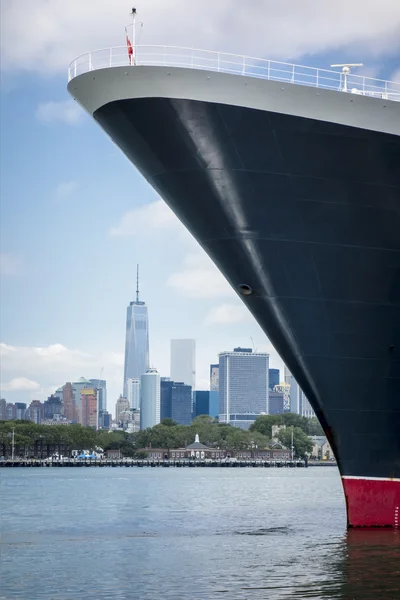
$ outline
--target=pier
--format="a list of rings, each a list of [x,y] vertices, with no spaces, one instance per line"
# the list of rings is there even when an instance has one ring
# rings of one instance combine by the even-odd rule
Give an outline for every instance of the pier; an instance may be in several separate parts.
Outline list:
[[[0,468],[55,468],[72,467],[81,468],[128,467],[134,467],[141,468],[145,467],[160,468],[213,468],[217,467],[226,468],[307,468],[309,465],[303,460],[294,461],[242,460],[180,460],[118,459],[114,460],[104,459],[64,459],[60,460],[36,459],[7,459],[0,462]]]

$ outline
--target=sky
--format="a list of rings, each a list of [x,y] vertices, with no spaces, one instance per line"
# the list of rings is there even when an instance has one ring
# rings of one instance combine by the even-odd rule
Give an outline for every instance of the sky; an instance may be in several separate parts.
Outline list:
[[[68,63],[86,51],[125,44],[124,26],[129,24],[132,3],[125,0],[1,0],[0,193],[0,302],[1,396],[10,402],[47,398],[60,384],[80,378],[105,378],[108,383],[108,407],[111,412],[122,389],[126,305],[134,299],[136,263],[141,265],[141,297],[149,307],[151,365],[168,377],[171,338],[194,338],[197,344],[196,389],[209,388],[209,364],[218,361],[218,352],[242,346],[270,352],[270,367],[284,367],[268,339],[210,260],[161,199],[91,118],[69,97],[66,89]],[[358,74],[400,81],[400,0],[247,0],[204,0],[199,3],[187,0],[137,0],[138,21],[143,21],[139,43],[183,46],[224,51],[326,68],[332,63],[364,63]]]

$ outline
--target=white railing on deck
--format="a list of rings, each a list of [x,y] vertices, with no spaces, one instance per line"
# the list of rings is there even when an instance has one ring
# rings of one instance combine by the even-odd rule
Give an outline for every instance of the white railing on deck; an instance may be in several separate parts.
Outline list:
[[[165,46],[137,46],[135,50],[135,65],[131,65],[126,46],[120,46],[94,51],[80,56],[71,63],[68,70],[68,80],[87,72],[111,67],[160,66],[188,68],[241,75],[252,77],[339,91],[344,91],[344,81],[343,74],[338,71],[327,70],[251,57],[205,50]],[[393,82],[351,74],[347,78],[347,92],[386,99],[400,101],[400,82]]]

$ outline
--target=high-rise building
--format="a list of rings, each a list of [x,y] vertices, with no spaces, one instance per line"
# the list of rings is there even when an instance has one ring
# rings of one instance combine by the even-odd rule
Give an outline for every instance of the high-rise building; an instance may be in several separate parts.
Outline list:
[[[109,430],[111,426],[111,414],[106,411],[105,411],[102,416],[101,427],[103,429]]]
[[[175,383],[168,378],[162,377],[160,383],[160,421],[166,418],[172,418],[172,388]]]
[[[219,390],[219,364],[211,364],[210,367],[210,391],[214,391],[218,392]]]
[[[192,387],[193,391],[195,388],[195,359],[195,350],[196,344],[194,339],[173,339],[171,342],[171,361],[170,376],[172,381],[181,382]]]
[[[98,429],[98,410],[97,389],[93,388],[85,388],[81,390],[81,395],[82,425]]]
[[[5,399],[0,399],[0,421],[7,420],[6,407],[7,404]]]
[[[130,408],[129,401],[125,398],[121,396],[120,396],[116,403],[115,409],[116,417],[116,421],[121,421],[121,414],[124,412],[128,411]]]
[[[309,418],[311,418],[316,416],[314,411],[311,405],[301,389],[300,390],[300,415]]]
[[[160,377],[156,369],[148,369],[141,377],[140,392],[141,396],[140,411],[140,428],[144,429],[152,427],[160,422]]]
[[[100,379],[90,379],[89,381],[93,387],[97,390],[97,394],[98,408],[99,414],[107,411],[107,384],[106,380]]]
[[[64,408],[64,415],[68,421],[72,421],[72,422],[77,420],[76,415],[74,396],[74,391],[71,382],[67,382],[63,387],[63,391],[62,395]]]
[[[27,410],[27,413],[29,420],[37,424],[40,424],[43,418],[44,412],[44,406],[42,402],[38,400],[33,400],[30,404]]]
[[[291,374],[289,378],[290,390],[290,413],[300,414],[300,393],[301,391],[297,382]]]
[[[53,419],[57,415],[63,415],[63,404],[61,399],[58,396],[52,395],[44,402],[44,406],[43,415],[44,419]]]
[[[181,382],[174,382],[171,390],[172,418],[174,421],[181,425],[189,425],[192,420],[192,387]]]
[[[76,420],[82,424],[82,412],[81,397],[81,393],[83,389],[94,388],[90,381],[84,378],[85,377],[80,377],[77,381],[73,382],[72,386],[73,388],[75,409],[76,413]]]
[[[265,353],[253,353],[251,349],[235,348],[233,352],[223,352],[219,354],[219,415],[220,421],[242,426],[246,426],[246,421],[251,422],[250,416],[245,419],[243,415],[257,415],[263,413],[268,413],[268,383],[269,355]],[[235,417],[240,414],[240,418]]]
[[[11,403],[6,403],[6,420],[15,420],[16,418],[16,408],[15,404]]]
[[[290,371],[286,365],[284,365],[284,382],[288,385],[290,385],[291,381],[291,379],[292,375]]]
[[[19,420],[25,420],[26,418],[26,413],[27,407],[26,403],[18,402],[16,402],[15,405],[16,415],[16,419]]]
[[[89,379],[91,385],[96,389],[97,397],[98,421],[98,427],[101,428],[103,427],[102,422],[103,424],[102,418],[103,414],[107,411],[107,385],[106,380],[100,379]]]
[[[149,367],[149,336],[148,311],[145,302],[139,300],[139,267],[137,267],[137,278],[136,301],[132,301],[127,308],[126,325],[125,358],[123,387],[124,391],[124,397],[127,397],[127,379],[140,379]]]
[[[280,381],[280,373],[279,369],[271,368],[269,370],[269,388],[270,390],[274,390],[275,385],[279,385]]]
[[[279,392],[274,390],[269,390],[269,414],[272,415],[282,414],[284,412],[285,402],[284,396],[283,392]]]
[[[128,378],[126,384],[126,396],[129,402],[131,409],[140,409],[140,379]]]
[[[202,390],[194,392],[193,411],[193,418],[202,415],[208,415],[214,418],[219,417],[219,392],[215,391],[205,391]]]

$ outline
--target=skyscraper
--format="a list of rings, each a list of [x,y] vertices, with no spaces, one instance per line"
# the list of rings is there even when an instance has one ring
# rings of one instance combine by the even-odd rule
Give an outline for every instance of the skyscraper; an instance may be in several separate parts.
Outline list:
[[[173,382],[171,398],[172,418],[174,421],[181,425],[189,425],[192,420],[192,389],[190,386],[183,383]]]
[[[194,391],[193,412],[193,418],[202,415],[208,415],[214,418],[219,417],[219,393],[213,390],[207,391],[209,390],[203,391]]]
[[[98,429],[98,410],[97,389],[91,388],[84,388],[81,392],[82,425]]]
[[[211,364],[210,367],[210,391],[214,391],[218,392],[219,390],[219,364]]]
[[[121,418],[121,414],[124,412],[129,411],[130,407],[129,403],[127,399],[121,396],[120,396],[116,403],[115,409],[116,417],[116,421],[120,422]]]
[[[141,393],[140,414],[140,429],[146,429],[160,423],[160,377],[156,369],[149,369],[141,376],[140,395]]]
[[[196,344],[194,339],[173,339],[171,342],[171,362],[170,377],[173,382],[180,382],[190,386],[194,391],[195,387],[195,346]]]
[[[82,424],[82,411],[81,396],[81,392],[83,389],[92,388],[93,384],[88,380],[81,376],[77,381],[73,382],[72,386],[73,388],[75,409],[76,413],[76,420]]]
[[[6,404],[7,404],[5,399],[0,399],[0,420],[6,420]]]
[[[126,384],[127,399],[128,399],[131,409],[140,409],[140,379],[136,379],[128,378]]]
[[[124,393],[124,397],[127,397],[127,379],[140,379],[149,367],[149,342],[148,319],[148,311],[145,302],[139,300],[139,266],[137,266],[137,278],[136,301],[132,301],[127,308],[126,327],[125,355],[124,378],[123,385]]]
[[[233,352],[223,352],[219,354],[219,359],[220,421],[245,427],[248,420],[247,427],[251,422],[251,418],[255,419],[255,415],[262,413],[268,413],[268,381],[269,355],[265,353],[253,353],[251,349],[236,348]]]
[[[270,368],[269,371],[269,388],[270,390],[274,390],[275,385],[279,385],[280,381],[280,373],[279,369],[274,368]]]
[[[166,418],[172,418],[172,388],[175,383],[168,378],[162,377],[160,384],[160,421]]]
[[[93,385],[96,390],[97,394],[97,399],[98,421],[98,425],[101,429],[102,425],[102,418],[103,414],[107,411],[107,387],[106,380],[98,379],[90,379],[90,383]]]
[[[74,393],[71,382],[67,382],[63,387],[63,394],[64,414],[67,420],[72,421],[76,421],[76,414],[74,398]]]

